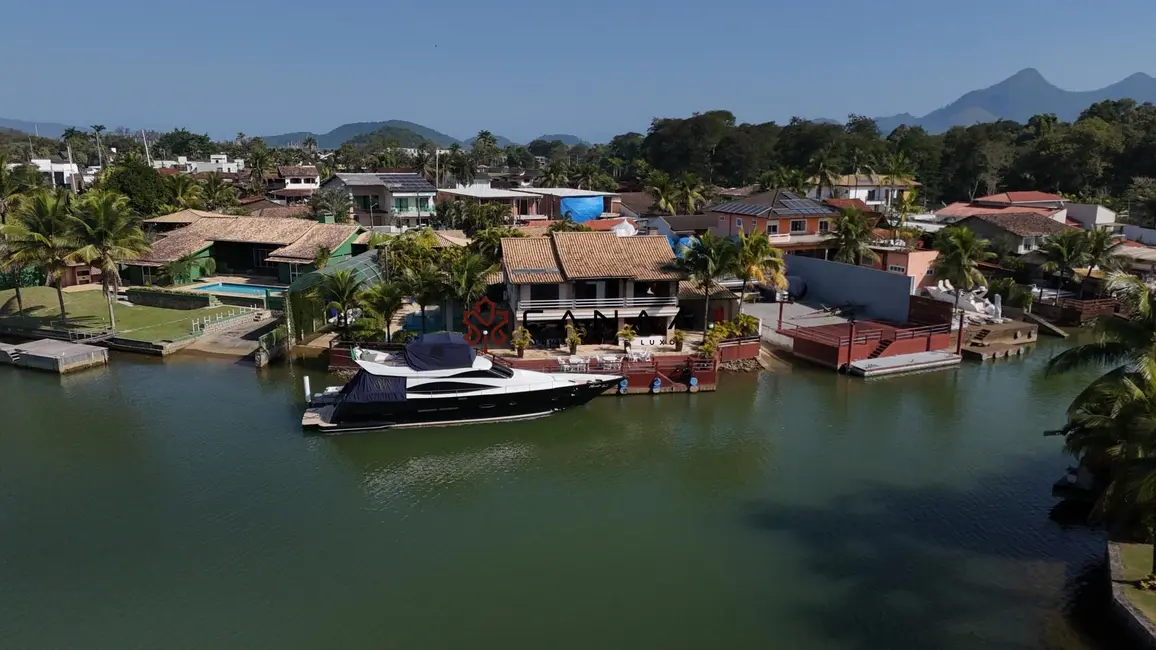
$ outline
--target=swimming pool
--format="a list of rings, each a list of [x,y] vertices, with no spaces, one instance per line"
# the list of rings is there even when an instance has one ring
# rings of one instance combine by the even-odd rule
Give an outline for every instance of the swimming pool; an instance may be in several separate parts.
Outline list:
[[[264,296],[267,290],[273,295],[279,295],[284,292],[284,288],[264,285],[226,283],[216,283],[203,286],[192,289],[192,291],[230,294],[252,296]]]

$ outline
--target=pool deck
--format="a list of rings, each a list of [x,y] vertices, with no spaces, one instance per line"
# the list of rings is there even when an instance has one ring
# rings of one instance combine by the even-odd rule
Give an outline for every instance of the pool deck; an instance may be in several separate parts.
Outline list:
[[[281,284],[274,278],[237,276],[212,276],[196,283],[177,288],[178,290],[202,293],[219,293],[232,296],[257,295],[223,291],[218,292],[212,291],[201,291],[206,287],[219,284],[253,285],[278,289],[283,291],[288,289],[288,285]]]

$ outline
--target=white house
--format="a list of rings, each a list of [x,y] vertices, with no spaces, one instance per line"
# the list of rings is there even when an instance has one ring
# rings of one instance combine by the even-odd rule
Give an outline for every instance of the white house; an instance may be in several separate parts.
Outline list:
[[[26,164],[36,167],[38,172],[47,178],[51,186],[69,186],[74,175],[78,185],[84,185],[82,173],[78,164],[63,162],[56,162],[49,159],[33,159],[28,163],[9,163],[7,168],[11,169]]]
[[[820,194],[815,186],[817,178],[809,179],[813,186],[807,192],[807,198],[818,199],[842,198],[863,200],[872,211],[883,212],[910,191],[919,187],[921,184],[912,179],[898,179],[894,181],[890,176],[879,174],[849,174],[835,177],[833,187],[824,186]]]

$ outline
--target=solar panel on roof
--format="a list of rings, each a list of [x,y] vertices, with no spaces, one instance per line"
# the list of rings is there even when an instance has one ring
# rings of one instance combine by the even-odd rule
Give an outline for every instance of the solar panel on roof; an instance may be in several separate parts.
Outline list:
[[[717,212],[744,215],[759,215],[771,209],[771,206],[756,204],[752,204],[737,202],[732,202],[715,207],[713,210]]]

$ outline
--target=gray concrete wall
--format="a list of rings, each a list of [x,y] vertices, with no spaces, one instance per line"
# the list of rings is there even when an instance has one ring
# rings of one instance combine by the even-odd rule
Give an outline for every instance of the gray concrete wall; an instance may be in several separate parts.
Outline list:
[[[828,307],[842,306],[850,304],[860,307],[854,316],[859,319],[871,318],[900,323],[907,322],[913,279],[908,276],[865,267],[786,254],[787,275],[801,277],[808,287],[805,299],[808,303],[820,303]]]

